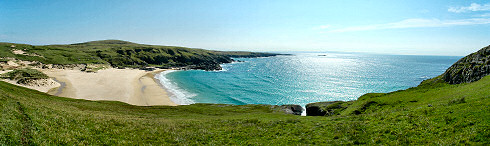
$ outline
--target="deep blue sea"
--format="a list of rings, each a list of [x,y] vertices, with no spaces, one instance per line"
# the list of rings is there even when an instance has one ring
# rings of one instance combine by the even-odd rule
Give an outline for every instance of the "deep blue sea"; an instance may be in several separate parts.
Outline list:
[[[234,58],[242,62],[236,62],[222,65],[223,71],[204,71],[200,70],[178,71],[167,71],[156,76],[171,94],[171,99],[178,104],[205,103],[244,104],[270,104],[274,105],[293,104],[303,105],[314,102],[340,100],[344,101],[353,100],[366,93],[385,93],[417,86],[422,81],[440,75],[461,57],[447,56],[423,56],[401,55],[387,55],[352,53],[295,53],[290,56],[280,56],[264,58]]]

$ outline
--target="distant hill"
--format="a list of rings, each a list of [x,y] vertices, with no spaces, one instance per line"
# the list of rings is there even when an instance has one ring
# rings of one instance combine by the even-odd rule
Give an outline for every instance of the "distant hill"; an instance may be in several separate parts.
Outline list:
[[[217,51],[171,46],[163,46],[139,44],[120,40],[102,40],[66,45],[54,45],[36,46],[24,44],[0,43],[0,58],[13,58],[28,61],[36,61],[45,64],[108,64],[112,66],[121,68],[128,67],[132,68],[155,67],[165,68],[176,67],[186,67],[190,69],[217,70],[222,69],[218,64],[225,63],[229,63],[233,61],[231,57],[263,57],[279,55],[280,54],[266,53],[244,52],[235,52]],[[25,54],[16,54],[14,50],[21,50]]]
[[[101,40],[97,41],[91,41],[82,43],[70,44],[73,45],[97,45],[112,44],[135,44],[137,43],[128,42],[130,41],[114,40]]]

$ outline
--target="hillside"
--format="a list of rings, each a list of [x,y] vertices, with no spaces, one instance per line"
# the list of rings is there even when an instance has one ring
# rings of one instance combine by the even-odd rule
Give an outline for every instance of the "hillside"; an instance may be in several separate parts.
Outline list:
[[[381,94],[374,96],[366,95],[355,101],[342,114],[329,117],[305,117],[283,114],[266,105],[245,105],[241,106],[225,105],[199,104],[185,106],[171,107],[164,106],[142,107],[134,106],[118,102],[77,100],[52,96],[32,90],[0,82],[0,106],[1,110],[0,123],[0,144],[14,145],[23,144],[114,144],[222,144],[316,144],[324,143],[337,144],[405,144],[409,143],[428,144],[488,144],[490,135],[489,129],[490,123],[490,99],[490,77],[486,77],[481,80],[470,84],[452,85],[444,85],[434,88],[423,88],[419,87],[387,94]],[[361,110],[359,115],[348,111]]]
[[[164,68],[177,67],[187,67],[193,69],[216,70],[221,69],[219,64],[224,63],[229,63],[233,61],[230,57],[261,57],[274,56],[279,54],[265,53],[241,52],[230,52],[216,51],[169,46],[144,45],[125,41],[115,40],[104,40],[100,41],[96,41],[81,43],[66,45],[55,45],[37,46],[22,44],[4,43],[0,43],[0,59],[4,61],[9,58],[14,58],[18,60],[33,61],[43,64],[55,64],[59,65],[78,64],[105,64],[120,68],[128,67],[133,68],[156,67]]]
[[[405,90],[388,93],[368,93],[355,101],[331,103],[322,108],[329,111],[327,116],[299,116],[284,114],[278,106],[262,105],[240,105],[200,104],[173,107],[165,106],[139,107],[118,102],[78,100],[52,96],[29,89],[0,82],[0,144],[12,145],[27,144],[41,145],[54,144],[98,144],[128,145],[143,144],[165,145],[174,144],[192,144],[196,145],[207,144],[219,145],[228,144],[237,144],[243,145],[252,144],[275,145],[282,144],[309,144],[313,145],[324,144],[384,144],[388,145],[427,144],[447,145],[452,144],[467,144],[488,145],[490,141],[490,91],[490,76],[486,76],[472,83],[452,84],[441,82],[433,82]]]

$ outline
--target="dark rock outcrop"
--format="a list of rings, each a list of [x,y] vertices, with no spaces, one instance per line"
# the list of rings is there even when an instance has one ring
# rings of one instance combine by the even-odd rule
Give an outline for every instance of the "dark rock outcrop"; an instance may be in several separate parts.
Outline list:
[[[210,71],[217,70],[221,70],[222,68],[219,63],[199,63],[201,64],[193,65],[188,66],[189,69],[194,69],[203,70]],[[228,63],[230,62],[225,62]]]
[[[279,105],[278,108],[283,112],[287,114],[300,115],[301,115],[304,109],[299,105]]]
[[[309,116],[330,116],[339,114],[342,110],[346,109],[346,107],[342,106],[343,101],[331,101],[329,102],[321,102],[311,103],[306,105],[306,115]]]
[[[490,74],[490,46],[487,46],[478,51],[467,56],[463,58],[458,61],[445,71],[445,72],[442,76],[444,81],[449,82],[447,83],[451,84],[470,83],[479,80],[485,76]]]
[[[285,54],[271,53],[267,53],[251,52],[221,52],[227,55],[226,56],[233,58],[249,58],[266,57],[271,57],[281,55],[292,55],[290,54]]]

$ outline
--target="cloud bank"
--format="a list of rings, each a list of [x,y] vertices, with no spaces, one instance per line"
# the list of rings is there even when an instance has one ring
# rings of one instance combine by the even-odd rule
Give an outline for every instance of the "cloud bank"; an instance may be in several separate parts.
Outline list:
[[[490,24],[490,18],[473,18],[469,19],[464,19],[450,20],[428,19],[407,19],[397,22],[382,24],[367,25],[361,26],[355,26],[336,29],[334,29],[327,32],[345,32],[362,31],[377,30],[392,29],[415,28],[438,27],[460,26],[467,25]]]
[[[472,4],[469,5],[471,6],[463,7],[451,7],[447,10],[450,12],[459,13],[466,12],[483,11],[489,11],[490,9],[490,4],[486,4],[482,5],[476,3],[472,3]]]

